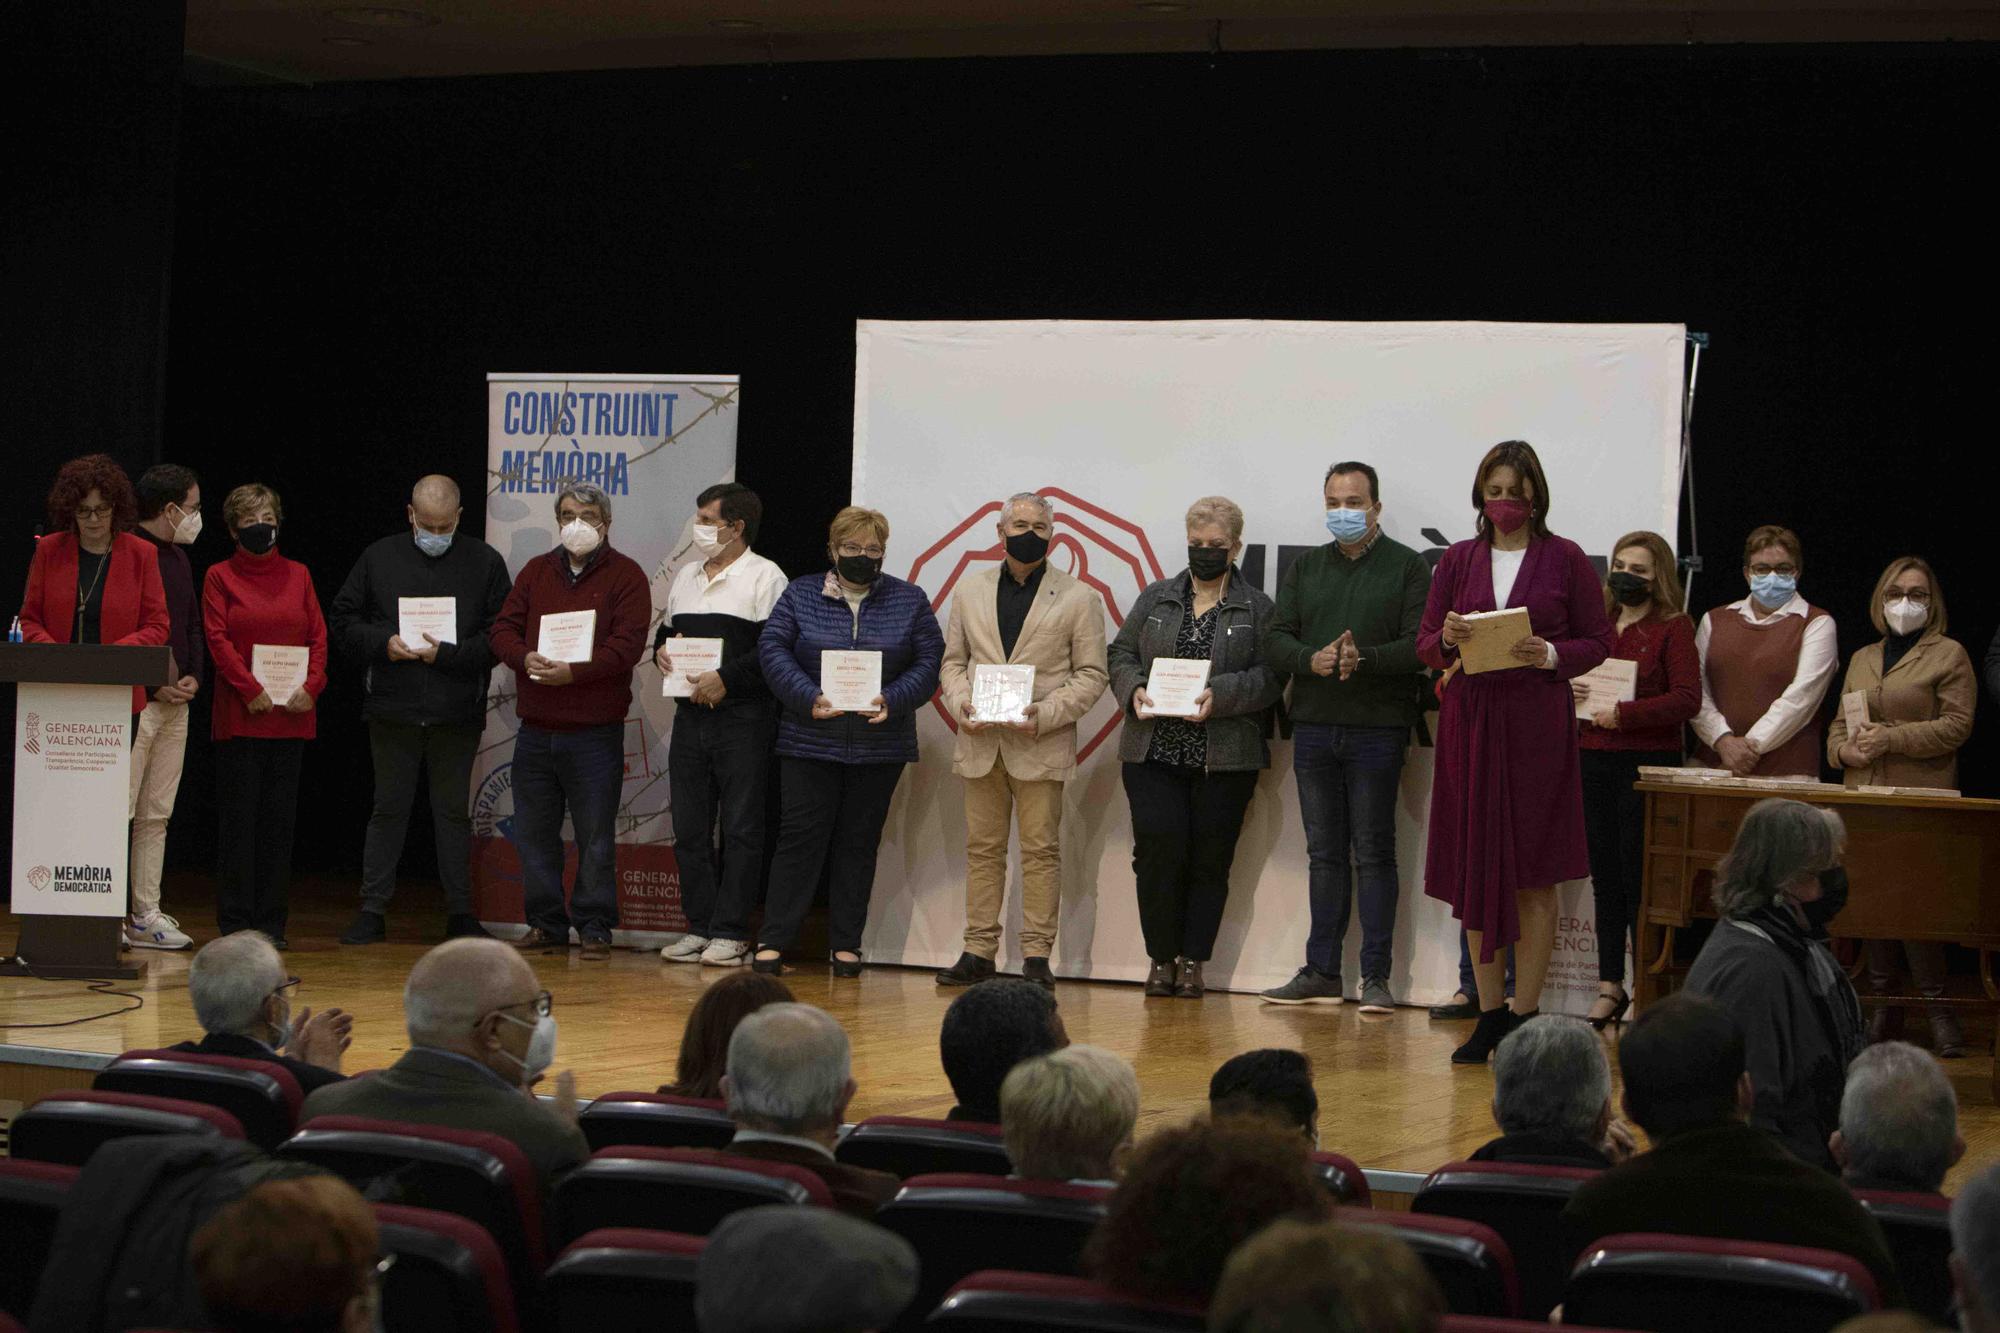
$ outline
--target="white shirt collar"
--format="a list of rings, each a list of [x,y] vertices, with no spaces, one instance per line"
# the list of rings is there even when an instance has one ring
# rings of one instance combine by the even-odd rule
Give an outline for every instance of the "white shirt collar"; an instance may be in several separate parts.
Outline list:
[[[1810,606],[1800,593],[1795,592],[1790,599],[1769,616],[1760,618],[1750,608],[1752,598],[1747,597],[1731,604],[1729,609],[1736,611],[1748,622],[1755,624],[1768,624],[1790,615],[1809,616]]]
[[[794,1136],[738,1128],[731,1143],[765,1142],[789,1145],[808,1149],[830,1160],[835,1160],[834,1154],[821,1143],[810,1139]]]

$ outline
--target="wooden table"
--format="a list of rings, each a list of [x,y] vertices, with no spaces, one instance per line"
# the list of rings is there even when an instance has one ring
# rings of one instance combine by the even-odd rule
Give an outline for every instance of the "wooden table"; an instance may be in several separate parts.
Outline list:
[[[1646,855],[1635,935],[1635,1003],[1642,1007],[1670,990],[1681,971],[1673,962],[1675,932],[1699,917],[1713,918],[1712,891],[1715,868],[1733,842],[1742,817],[1757,802],[1777,795],[1837,810],[1847,825],[1846,865],[1851,887],[1849,903],[1828,928],[1834,938],[1940,941],[1978,948],[1984,997],[1942,1001],[1953,1006],[1994,1008],[2000,1001],[1992,967],[1993,951],[2000,950],[2000,800],[1871,794],[1830,787],[1807,793],[1645,780],[1635,785],[1645,798]],[[1937,1003],[1912,994],[1862,997],[1864,1005]],[[1994,1095],[2000,1101],[2000,1058],[1995,1058]]]

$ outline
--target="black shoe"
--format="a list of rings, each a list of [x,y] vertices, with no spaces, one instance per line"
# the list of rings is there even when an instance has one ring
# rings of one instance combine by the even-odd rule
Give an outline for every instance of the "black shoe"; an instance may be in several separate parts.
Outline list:
[[[566,950],[569,946],[567,932],[559,933],[538,926],[531,927],[527,933],[513,942],[518,949],[527,952],[547,952],[555,950]]]
[[[840,951],[834,951],[829,956],[833,977],[838,978],[859,978],[864,972],[864,963],[858,951],[853,951],[857,956],[851,960],[843,960],[837,956]]]
[[[1480,1012],[1474,1032],[1466,1042],[1451,1053],[1451,1062],[1458,1064],[1485,1064],[1496,1046],[1517,1026],[1512,1012],[1503,1005],[1497,1008]]]
[[[1027,957],[1023,959],[1022,978],[1052,991],[1055,987],[1055,979],[1050,969],[1048,957]]]
[[[1171,997],[1174,993],[1176,978],[1176,963],[1153,960],[1150,965],[1149,972],[1144,989],[1144,994],[1148,997]]]
[[[993,961],[968,953],[962,953],[956,963],[936,975],[937,985],[957,987],[969,986],[990,979],[997,974]]]
[[[339,937],[339,943],[346,945],[363,945],[383,941],[386,937],[386,922],[383,914],[365,909],[358,912],[355,918]]]
[[[778,976],[785,975],[789,970],[784,963],[782,953],[770,958],[759,957],[753,952],[749,959],[750,970],[754,973]]]
[[[450,914],[446,924],[446,938],[451,939],[468,937],[475,938],[494,938],[472,914]]]
[[[1458,1020],[1478,1017],[1479,1013],[1476,997],[1433,1006],[1428,1010],[1431,1020]],[[1456,993],[1463,996],[1465,992],[1461,991]]]
[[[1631,996],[1621,990],[1612,1008],[1606,1015],[1599,1017],[1586,1017],[1586,1021],[1600,1033],[1609,1025],[1616,1031],[1622,1026],[1623,1017],[1631,1006]],[[1599,998],[1606,999],[1612,998],[1601,993]]]

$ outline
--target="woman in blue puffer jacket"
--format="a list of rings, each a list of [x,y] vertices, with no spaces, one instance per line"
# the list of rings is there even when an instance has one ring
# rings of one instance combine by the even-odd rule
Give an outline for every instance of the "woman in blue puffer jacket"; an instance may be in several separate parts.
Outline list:
[[[860,949],[875,872],[880,835],[904,766],[917,760],[916,715],[936,691],[944,641],[928,597],[919,586],[882,573],[889,523],[879,511],[849,505],[834,517],[828,534],[829,571],[793,579],[770,614],[758,644],[765,679],[782,708],[776,751],[780,758],[781,820],[754,971],[781,974],[783,952],[794,943],[830,850],[834,859],[830,880],[829,957],[835,977],[859,977],[863,967]],[[872,711],[840,710],[823,692],[822,654],[831,651],[880,652],[880,683]]]

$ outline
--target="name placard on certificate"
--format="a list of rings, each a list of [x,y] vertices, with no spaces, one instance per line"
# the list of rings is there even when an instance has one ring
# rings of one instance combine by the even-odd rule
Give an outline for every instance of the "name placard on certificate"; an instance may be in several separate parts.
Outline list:
[[[1633,701],[1636,697],[1637,661],[1629,659],[1608,658],[1598,666],[1574,678],[1575,682],[1585,685],[1589,692],[1575,704],[1575,716],[1581,720],[1593,720],[1602,712],[1620,702]]]
[[[1210,659],[1188,659],[1157,657],[1152,662],[1145,691],[1150,703],[1150,714],[1163,717],[1193,717],[1198,711],[1197,698],[1206,689],[1212,665]]]
[[[720,638],[681,638],[667,639],[661,646],[660,653],[668,657],[671,666],[663,672],[663,696],[677,698],[691,697],[695,686],[692,678],[711,671],[720,671],[724,641]]]
[[[405,645],[414,651],[423,651],[427,646],[426,633],[442,644],[455,644],[457,625],[455,596],[434,596],[430,597],[398,597],[399,636]]]
[[[593,609],[547,614],[540,618],[537,651],[542,657],[568,663],[586,663],[591,660],[597,611]]]
[[[1033,701],[1034,666],[978,664],[974,666],[972,688],[973,721],[984,723],[1018,723],[1026,720],[1025,707]]]
[[[274,705],[283,706],[305,685],[309,668],[309,648],[300,646],[254,644],[252,653],[251,668],[253,677],[262,687]]]
[[[821,652],[821,691],[834,708],[843,712],[875,713],[875,701],[882,693],[882,653],[877,650],[829,650]]]

